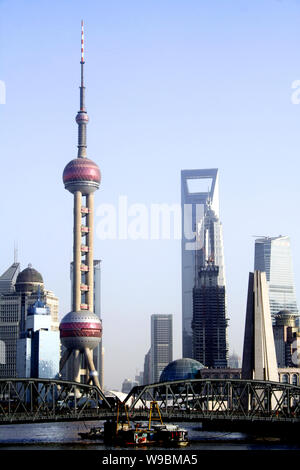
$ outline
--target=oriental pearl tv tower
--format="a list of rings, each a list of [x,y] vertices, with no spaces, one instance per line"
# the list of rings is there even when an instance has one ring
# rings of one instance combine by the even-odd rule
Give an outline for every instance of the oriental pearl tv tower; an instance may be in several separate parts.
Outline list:
[[[101,320],[93,313],[94,287],[93,240],[94,192],[99,188],[101,179],[100,171],[96,163],[87,158],[86,126],[89,120],[85,106],[84,65],[84,33],[83,22],[81,22],[81,62],[80,108],[75,119],[78,125],[78,156],[67,164],[63,172],[63,181],[65,188],[73,194],[74,198],[73,256],[73,280],[72,311],[64,316],[60,324],[60,335],[61,341],[66,350],[62,358],[60,367],[61,371],[69,358],[73,355],[72,368],[73,381],[80,382],[80,371],[83,355],[86,361],[87,374],[86,383],[92,381],[94,385],[100,388],[97,372],[93,360],[92,350],[99,344],[102,334],[102,327]]]

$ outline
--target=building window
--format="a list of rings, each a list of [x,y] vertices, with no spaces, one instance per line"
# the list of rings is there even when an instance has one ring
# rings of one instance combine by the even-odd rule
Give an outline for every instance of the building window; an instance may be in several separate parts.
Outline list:
[[[288,374],[283,374],[282,377],[282,381],[281,379],[282,383],[289,383],[289,379]]]
[[[297,374],[293,374],[292,377],[292,384],[294,385],[298,385],[298,378]]]

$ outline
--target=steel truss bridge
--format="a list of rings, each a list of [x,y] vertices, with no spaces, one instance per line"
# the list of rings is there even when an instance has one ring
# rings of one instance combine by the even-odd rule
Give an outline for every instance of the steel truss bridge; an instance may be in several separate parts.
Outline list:
[[[30,379],[0,379],[0,424],[59,421],[70,420],[116,419],[117,414],[125,416],[127,411],[132,419],[148,419],[151,401],[157,402],[163,419],[177,421],[219,422],[242,423],[254,422],[259,423],[271,423],[300,424],[300,387],[284,383],[234,379],[199,379],[158,383],[144,386],[134,387],[117,410],[116,403],[95,386],[53,379]]]

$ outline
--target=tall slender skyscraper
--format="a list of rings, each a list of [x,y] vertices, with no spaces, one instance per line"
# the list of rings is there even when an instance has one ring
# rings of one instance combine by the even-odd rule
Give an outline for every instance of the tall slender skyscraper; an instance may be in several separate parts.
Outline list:
[[[296,315],[298,314],[298,310],[295,291],[291,251],[290,238],[287,236],[279,236],[277,237],[263,237],[255,239],[255,252],[254,269],[265,272],[269,291],[270,310],[273,322],[277,313],[283,310],[287,310]]]
[[[151,317],[151,360],[150,358],[151,366],[151,380],[153,383],[158,382],[162,371],[173,359],[173,340],[172,319],[172,315],[154,314]]]
[[[94,198],[94,191],[99,188],[101,178],[100,171],[96,163],[87,158],[86,126],[89,120],[85,106],[84,63],[84,33],[82,22],[81,37],[81,63],[80,108],[75,119],[78,125],[78,156],[67,164],[63,173],[63,181],[66,189],[74,195],[74,218],[73,241],[73,300],[72,311],[63,318],[60,324],[61,341],[67,350],[62,358],[61,370],[71,354],[73,354],[73,380],[78,382],[82,380],[91,381],[100,388],[98,373],[95,368],[92,351],[99,344],[102,334],[102,325],[100,319],[93,313],[94,307],[94,269],[93,246]],[[80,377],[81,355],[84,355],[89,372],[89,378]]]
[[[219,194],[218,169],[202,169],[198,170],[182,170],[181,176],[182,230],[182,336],[183,358],[194,358],[193,343],[196,332],[192,330],[192,321],[195,328],[197,323],[193,317],[193,289],[202,285],[202,280],[199,285],[199,273],[204,268],[212,264],[217,267],[216,286],[223,287],[224,295],[224,305],[226,309],[225,286],[225,278],[222,225],[219,219]],[[225,314],[222,307],[221,316]],[[226,337],[226,327],[224,332]]]

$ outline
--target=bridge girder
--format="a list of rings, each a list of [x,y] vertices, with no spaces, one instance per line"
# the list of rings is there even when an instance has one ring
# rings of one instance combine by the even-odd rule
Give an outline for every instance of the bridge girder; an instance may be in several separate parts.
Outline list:
[[[171,417],[181,411],[193,413],[197,412],[199,418],[215,415],[234,418],[238,416],[248,418],[279,417],[289,419],[300,419],[300,387],[294,385],[277,382],[234,379],[191,379],[193,380],[162,382],[133,388],[124,401],[128,406],[129,411],[133,411],[137,408],[147,408],[152,400],[158,401],[162,415]]]
[[[0,379],[0,423],[20,421],[56,420],[61,418],[70,419],[78,419],[89,414],[95,415],[104,409],[109,410],[111,405],[101,390],[96,386],[61,380],[34,378],[10,378],[8,379]]]
[[[132,418],[146,417],[152,401],[157,401],[163,418],[193,420],[213,419],[250,420],[281,420],[300,423],[300,387],[284,383],[235,379],[192,379],[194,380],[176,381],[151,384],[133,388],[124,401]],[[0,424],[23,422],[95,419],[115,418],[116,410],[97,386],[52,379],[30,379],[14,378],[12,379],[0,379]]]

